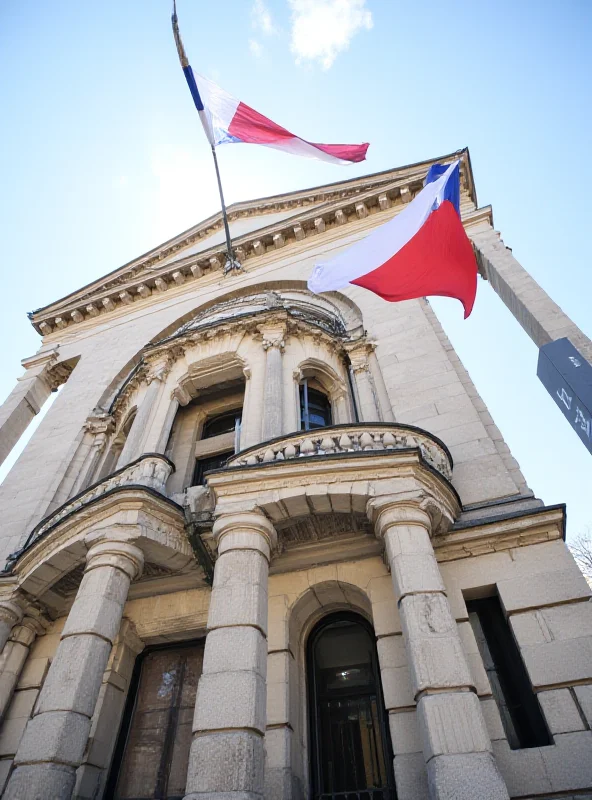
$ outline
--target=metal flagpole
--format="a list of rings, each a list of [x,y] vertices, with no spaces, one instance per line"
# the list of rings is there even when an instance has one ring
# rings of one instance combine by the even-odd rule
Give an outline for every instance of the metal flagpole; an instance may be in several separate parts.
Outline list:
[[[233,270],[242,270],[241,265],[233,250],[227,213],[223,192],[218,162],[215,147],[215,139],[210,120],[207,115],[190,65],[186,55],[180,35],[176,10],[176,2],[173,0],[173,10],[171,20],[175,42],[181,65],[196,107],[210,145],[215,167],[217,182],[221,204],[226,239],[227,253],[227,258],[224,268],[224,275]]]
[[[211,149],[214,162],[222,212],[226,239],[227,251],[227,260],[224,269],[224,275],[235,269],[239,270],[243,268],[235,255],[232,244],[229,225],[220,174],[216,152],[214,144]]]

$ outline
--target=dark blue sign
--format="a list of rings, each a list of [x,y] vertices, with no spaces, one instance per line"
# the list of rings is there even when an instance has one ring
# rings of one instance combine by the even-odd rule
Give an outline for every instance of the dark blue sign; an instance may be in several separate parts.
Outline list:
[[[587,448],[592,454],[592,366],[579,352],[566,337],[540,347],[537,374],[539,378]]]

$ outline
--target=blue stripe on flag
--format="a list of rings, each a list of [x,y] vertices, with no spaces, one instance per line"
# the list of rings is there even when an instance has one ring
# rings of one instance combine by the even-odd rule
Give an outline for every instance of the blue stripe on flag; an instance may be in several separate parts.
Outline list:
[[[204,106],[200,96],[198,88],[190,65],[182,68],[196,107],[198,111],[204,111]]]
[[[453,170],[445,186],[444,191],[443,200],[449,200],[460,216],[460,169],[458,163]],[[435,181],[444,174],[450,165],[435,164],[430,167],[424,183],[424,186]]]

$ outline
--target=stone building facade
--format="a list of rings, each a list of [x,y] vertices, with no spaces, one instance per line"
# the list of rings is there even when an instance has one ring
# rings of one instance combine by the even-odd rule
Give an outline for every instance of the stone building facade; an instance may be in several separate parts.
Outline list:
[[[230,207],[233,240],[244,269],[225,274],[221,217],[214,216],[102,279],[32,314],[32,323],[44,338],[37,354],[23,361],[25,372],[0,410],[0,453],[4,458],[53,389],[65,385],[0,490],[2,575],[0,585],[0,788],[7,800],[187,798],[199,800],[490,800],[592,797],[592,608],[589,588],[564,544],[565,509],[536,499],[425,298],[393,305],[358,287],[315,297],[305,287],[314,262],[357,240],[394,215],[419,191],[431,161],[339,183]],[[469,156],[462,152],[462,218],[476,249],[481,272],[539,345],[566,335],[590,358],[591,344],[520,266],[493,228],[491,207],[478,207]]]

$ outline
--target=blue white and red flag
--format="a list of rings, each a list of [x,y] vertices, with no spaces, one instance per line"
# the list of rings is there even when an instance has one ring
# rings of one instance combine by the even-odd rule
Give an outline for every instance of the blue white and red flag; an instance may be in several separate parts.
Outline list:
[[[460,218],[460,161],[447,165],[433,164],[427,175],[423,189],[397,216],[328,262],[317,263],[308,282],[308,288],[315,293],[337,290],[352,284],[371,290],[383,298],[392,302],[432,295],[456,298],[463,304],[466,319],[470,314],[475,300],[477,281],[477,267],[475,255]]]
[[[226,143],[244,143],[264,145],[296,155],[342,164],[359,162],[365,160],[368,143],[351,145],[347,144],[323,144],[308,141],[296,136],[284,128],[230,95],[213,82],[193,72],[185,53],[179,34],[176,12],[174,10],[172,21],[176,44],[182,68],[209,142],[212,147]]]

